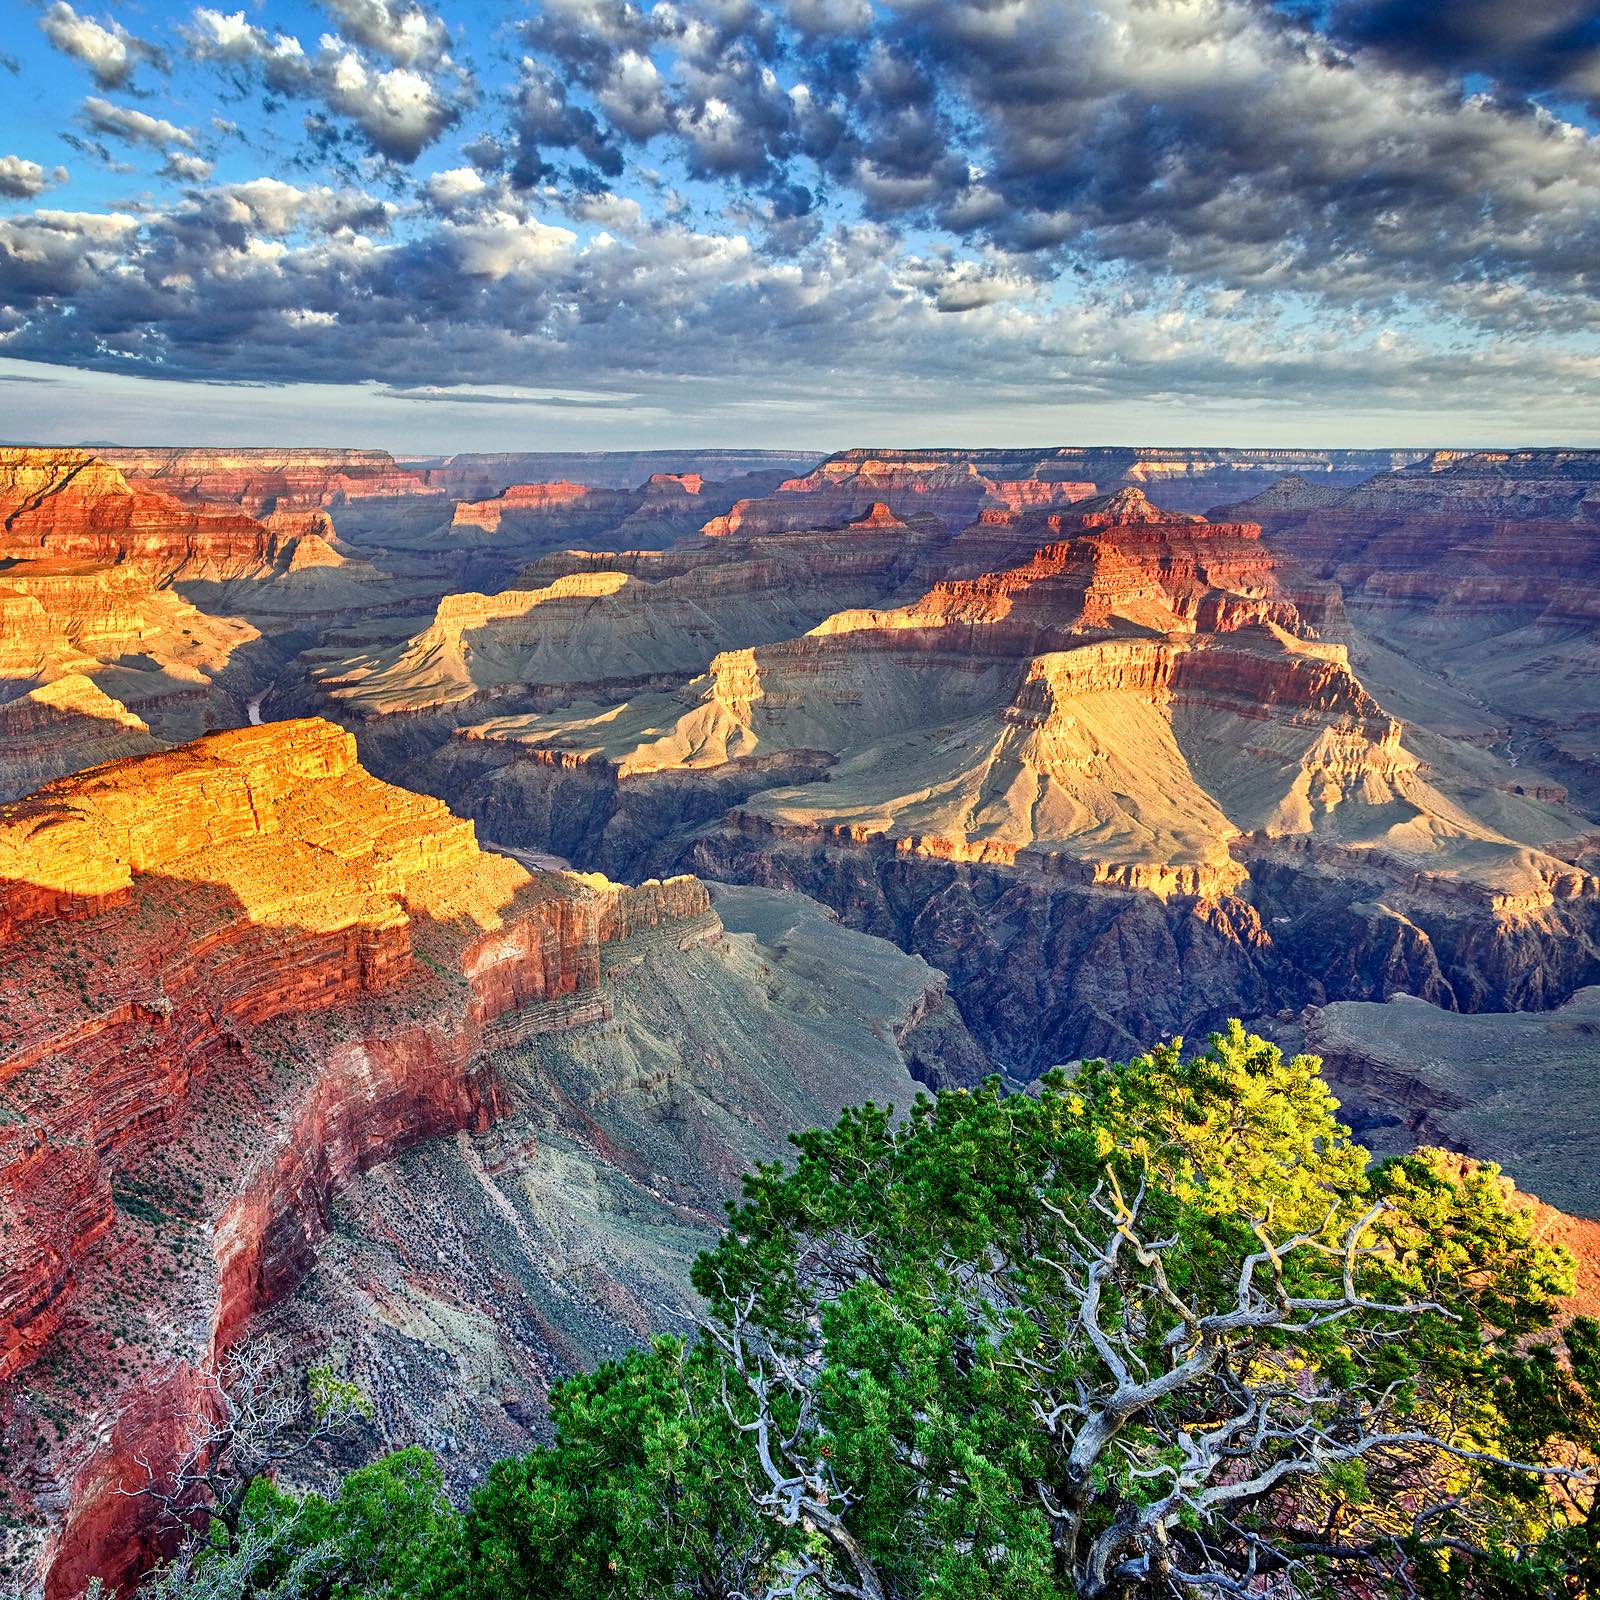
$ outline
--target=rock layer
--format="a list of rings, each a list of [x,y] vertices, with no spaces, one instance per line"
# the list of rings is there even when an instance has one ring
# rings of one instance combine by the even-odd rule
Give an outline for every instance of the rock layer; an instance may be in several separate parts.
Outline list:
[[[1530,783],[1571,788],[1592,812],[1600,805],[1600,579],[1600,451],[1442,452],[1335,494],[1290,478],[1231,512],[1259,519],[1274,544],[1342,589],[1362,666],[1421,722],[1492,745],[1530,773]],[[1440,679],[1455,692],[1437,693]]]

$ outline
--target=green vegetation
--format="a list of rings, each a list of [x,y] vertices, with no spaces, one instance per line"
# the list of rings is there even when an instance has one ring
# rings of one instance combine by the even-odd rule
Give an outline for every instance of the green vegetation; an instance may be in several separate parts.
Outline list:
[[[1551,1331],[1572,1263],[1537,1241],[1494,1170],[1428,1151],[1374,1167],[1339,1125],[1313,1059],[1292,1060],[1235,1026],[1189,1062],[1172,1045],[1124,1065],[1093,1064],[1028,1096],[988,1087],[921,1100],[902,1120],[870,1105],[796,1139],[796,1161],[752,1175],[725,1238],[694,1269],[708,1311],[694,1340],[669,1338],[562,1386],[553,1397],[554,1446],[497,1466],[464,1514],[448,1507],[435,1463],[411,1450],[352,1473],[331,1500],[255,1481],[236,1520],[159,1587],[168,1596],[415,1597],[419,1600],[807,1600],[1056,1600],[1198,1595],[1421,1595],[1433,1600],[1515,1600],[1600,1593],[1600,1519],[1588,1466],[1600,1445],[1600,1327],[1585,1320]]]

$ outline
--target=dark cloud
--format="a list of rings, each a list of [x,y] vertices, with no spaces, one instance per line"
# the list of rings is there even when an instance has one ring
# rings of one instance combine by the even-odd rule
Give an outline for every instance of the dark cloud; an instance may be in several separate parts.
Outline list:
[[[1520,93],[1551,92],[1570,95],[1600,110],[1600,10],[1589,0],[1387,0],[1339,0],[1329,18],[1330,31],[1343,42],[1373,52],[1410,69],[1478,75],[1503,88]]]
[[[1540,108],[1471,96],[1437,70],[1452,54],[1525,62],[1530,82],[1564,59],[1574,86],[1587,70],[1577,46],[1600,26],[1592,9],[1566,0],[1517,9],[1480,0],[1447,7],[1391,1],[1340,11],[1342,33],[1319,33],[1252,0],[1198,0],[1181,7],[1117,0],[894,0],[875,11],[851,3],[765,6],[702,0],[643,8],[622,0],[549,0],[522,30],[527,47],[517,169],[524,185],[559,180],[551,151],[574,151],[611,178],[622,154],[676,157],[690,177],[723,182],[740,197],[765,196],[773,222],[804,215],[822,198],[845,197],[866,216],[1075,266],[1373,306],[1452,292],[1516,282],[1590,306],[1591,263],[1600,247],[1600,146]],[[1499,294],[1482,298],[1497,319],[1508,302]]]
[[[1560,76],[1567,96],[1581,88],[1585,12],[1563,0],[1525,7],[1533,21],[1481,0],[1449,9],[1349,0],[1335,12],[1249,0],[650,0],[544,0],[496,36],[509,74],[488,88],[453,57],[452,14],[412,0],[321,0],[332,32],[303,42],[261,13],[198,7],[185,27],[188,54],[248,97],[304,123],[285,181],[210,185],[201,141],[176,123],[95,96],[83,113],[97,137],[161,150],[163,198],[135,218],[49,211],[0,220],[0,354],[197,379],[374,381],[417,398],[500,385],[538,393],[605,384],[675,398],[695,384],[799,391],[818,376],[856,392],[938,396],[941,386],[1035,403],[1154,394],[1415,403],[1438,391],[1516,394],[1534,408],[1597,376],[1600,140],[1536,98]]]

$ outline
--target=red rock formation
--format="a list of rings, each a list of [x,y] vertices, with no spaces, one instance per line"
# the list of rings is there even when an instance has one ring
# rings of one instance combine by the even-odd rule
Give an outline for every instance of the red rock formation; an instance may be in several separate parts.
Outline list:
[[[492,499],[457,502],[451,520],[451,528],[473,527],[490,532],[498,531],[503,517],[509,515],[544,514],[568,507],[590,495],[591,491],[585,485],[564,482],[512,485]]]
[[[129,480],[111,464],[80,450],[0,449],[0,559],[50,559],[107,566],[128,562],[163,582],[176,578],[226,578],[255,574],[271,566],[272,537],[258,522],[235,507],[177,498],[141,482]]]
[[[644,486],[646,495],[658,495],[665,498],[675,498],[701,495],[705,487],[705,480],[702,474],[695,472],[671,473],[660,472],[651,474]]]
[[[231,501],[256,514],[278,510],[335,507],[364,500],[440,495],[440,491],[414,473],[398,466],[387,452],[375,450],[174,448],[170,449],[106,449],[97,452],[99,459],[136,480],[151,480],[185,499]]]
[[[12,1376],[50,1350],[94,1388],[96,1405],[54,1439],[36,1434],[34,1473],[72,1485],[68,1515],[42,1556],[50,1596],[71,1597],[90,1573],[119,1578],[147,1551],[147,1503],[115,1494],[136,1453],[170,1447],[172,1386],[234,1338],[254,1313],[293,1285],[309,1261],[332,1195],[349,1176],[432,1134],[484,1123],[499,1106],[491,1053],[531,1030],[596,1016],[600,945],[649,927],[708,915],[704,889],[688,878],[627,891],[598,880],[539,875],[477,849],[472,828],[435,801],[379,784],[360,769],[348,734],[309,720],[241,730],[62,780],[0,810],[0,1188],[10,1227],[0,1281],[0,1377]],[[141,1249],[167,1264],[139,1287],[152,1318],[136,1363],[125,1366],[128,1269]],[[160,1175],[195,1244],[179,1249],[143,1209],[117,1199]]]
[[[880,505],[901,517],[934,517],[951,530],[967,525],[988,507],[1016,507],[1026,494],[1013,484],[1009,495],[970,462],[938,457],[885,460],[870,457],[834,458],[806,476],[785,481],[772,496],[739,501],[728,514],[710,520],[702,530],[711,537],[771,535],[790,531],[844,527]],[[1073,484],[1064,495],[1053,485],[1039,492],[1046,502],[1071,499],[1073,491],[1091,486]]]
[[[1600,613],[1600,451],[1444,452],[1339,492],[1287,478],[1235,511],[1259,519],[1271,542],[1319,577],[1339,584],[1348,616],[1361,636],[1439,675],[1439,694],[1417,694],[1408,708],[1419,720],[1496,745],[1529,772],[1529,787],[1550,794],[1564,787],[1592,808],[1600,804],[1600,705],[1591,689]]]
[[[1453,1007],[1544,1004],[1590,978],[1600,886],[1581,866],[1581,817],[1522,788],[1476,750],[1416,744],[1352,668],[1336,594],[1264,544],[1256,523],[1169,512],[1127,488],[1101,498],[1020,512],[994,506],[954,537],[933,517],[904,518],[876,497],[841,529],[749,534],[759,516],[659,554],[565,555],[540,564],[545,572],[692,575],[697,596],[739,593],[739,611],[811,562],[902,545],[885,600],[832,613],[798,636],[750,645],[710,630],[697,643],[710,656],[699,678],[618,696],[569,680],[559,696],[462,729],[429,763],[407,745],[408,769],[516,842],[631,875],[682,863],[737,880],[797,886],[949,970],[971,1026],[1014,1071],[1254,1013],[1272,994],[1380,996],[1404,987]],[[764,503],[815,500],[861,477],[930,483],[948,462],[879,465],[871,456],[834,464]],[[602,629],[621,592],[596,599],[583,637]]]
[[[900,518],[882,501],[874,501],[865,513],[849,524],[851,530],[877,531],[889,529],[903,529],[908,525]]]

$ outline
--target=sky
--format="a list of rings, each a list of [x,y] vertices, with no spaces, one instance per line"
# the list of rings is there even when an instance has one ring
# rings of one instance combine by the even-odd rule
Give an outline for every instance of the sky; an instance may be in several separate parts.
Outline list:
[[[0,0],[0,388],[0,440],[59,442],[376,445],[414,454],[473,449],[1100,443],[1387,446],[1600,443],[1600,6],[1581,0],[446,0]]]

